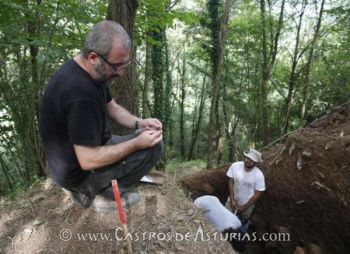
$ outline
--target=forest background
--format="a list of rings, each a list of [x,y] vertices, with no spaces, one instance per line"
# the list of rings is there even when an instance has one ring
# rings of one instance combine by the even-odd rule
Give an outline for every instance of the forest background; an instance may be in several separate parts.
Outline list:
[[[14,194],[29,187],[48,175],[38,128],[38,112],[41,96],[50,78],[57,69],[81,50],[85,36],[93,24],[106,19],[115,20],[123,25],[133,39],[132,64],[123,78],[118,78],[111,87],[114,98],[133,113],[141,117],[157,117],[163,122],[166,151],[160,169],[171,169],[172,165],[186,162],[210,168],[232,162],[240,158],[242,153],[250,147],[261,149],[275,140],[318,118],[331,108],[350,100],[350,0],[208,0],[111,0],[107,1],[71,0],[41,1],[26,0],[0,1],[0,195]],[[129,131],[114,125],[115,134],[124,134]]]

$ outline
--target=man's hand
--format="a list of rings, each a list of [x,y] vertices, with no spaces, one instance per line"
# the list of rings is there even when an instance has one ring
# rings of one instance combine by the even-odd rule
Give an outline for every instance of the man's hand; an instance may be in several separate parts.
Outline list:
[[[233,199],[230,198],[230,206],[233,212],[234,211],[238,208],[238,207],[236,203]]]
[[[162,134],[162,130],[157,130],[159,131],[153,130],[145,130],[136,138],[137,142],[137,147],[138,145],[139,149],[144,149],[152,147],[161,142],[163,137]]]
[[[239,212],[243,212],[249,207],[247,205],[243,205],[238,207],[237,208]]]
[[[240,212],[243,212],[256,203],[259,198],[261,197],[263,192],[261,191],[254,190],[256,191],[255,192],[253,196],[243,205],[239,207],[237,207]]]
[[[147,119],[143,119],[139,121],[139,128],[143,128],[147,130],[161,130],[162,128],[162,123],[157,119],[153,118],[149,118]]]

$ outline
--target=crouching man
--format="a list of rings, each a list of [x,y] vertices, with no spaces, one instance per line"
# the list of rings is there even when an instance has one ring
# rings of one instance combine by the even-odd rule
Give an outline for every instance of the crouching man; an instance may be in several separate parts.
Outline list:
[[[124,196],[143,176],[147,174],[160,158],[163,151],[162,132],[162,123],[156,119],[142,119],[133,115],[115,101],[112,97],[108,86],[110,82],[119,76],[123,76],[131,61],[131,43],[130,38],[124,29],[118,23],[111,21],[104,21],[94,25],[86,38],[82,52],[63,65],[50,80],[41,101],[40,110],[40,130],[47,162],[50,173],[54,182],[68,193],[72,200],[80,206],[86,208],[91,207],[98,211],[105,211],[107,207],[101,207],[104,203],[96,203],[95,197],[101,196],[107,199],[114,199],[110,180],[117,179],[121,194]],[[131,129],[139,129],[137,133],[126,136],[112,136],[109,127],[109,119]]]

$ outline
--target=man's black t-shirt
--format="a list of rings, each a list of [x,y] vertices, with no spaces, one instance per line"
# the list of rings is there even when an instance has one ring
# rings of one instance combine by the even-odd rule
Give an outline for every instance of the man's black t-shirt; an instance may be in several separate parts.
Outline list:
[[[106,104],[111,101],[111,97],[109,89],[107,85],[98,83],[73,60],[71,60],[62,66],[53,77],[50,81],[41,101],[40,110],[40,129],[47,161],[54,182],[60,186],[69,188],[76,186],[87,176],[88,172],[81,169],[74,150],[73,144],[88,146],[99,146],[105,144],[110,137],[110,134],[107,122],[107,113]]]

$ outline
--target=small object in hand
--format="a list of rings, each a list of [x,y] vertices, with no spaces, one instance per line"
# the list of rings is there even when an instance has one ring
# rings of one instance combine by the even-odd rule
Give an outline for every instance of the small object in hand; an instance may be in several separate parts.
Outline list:
[[[140,128],[135,130],[135,134],[140,134],[147,129],[144,128]]]
[[[139,128],[139,122],[141,121],[137,120],[135,122],[135,130],[138,130]]]

